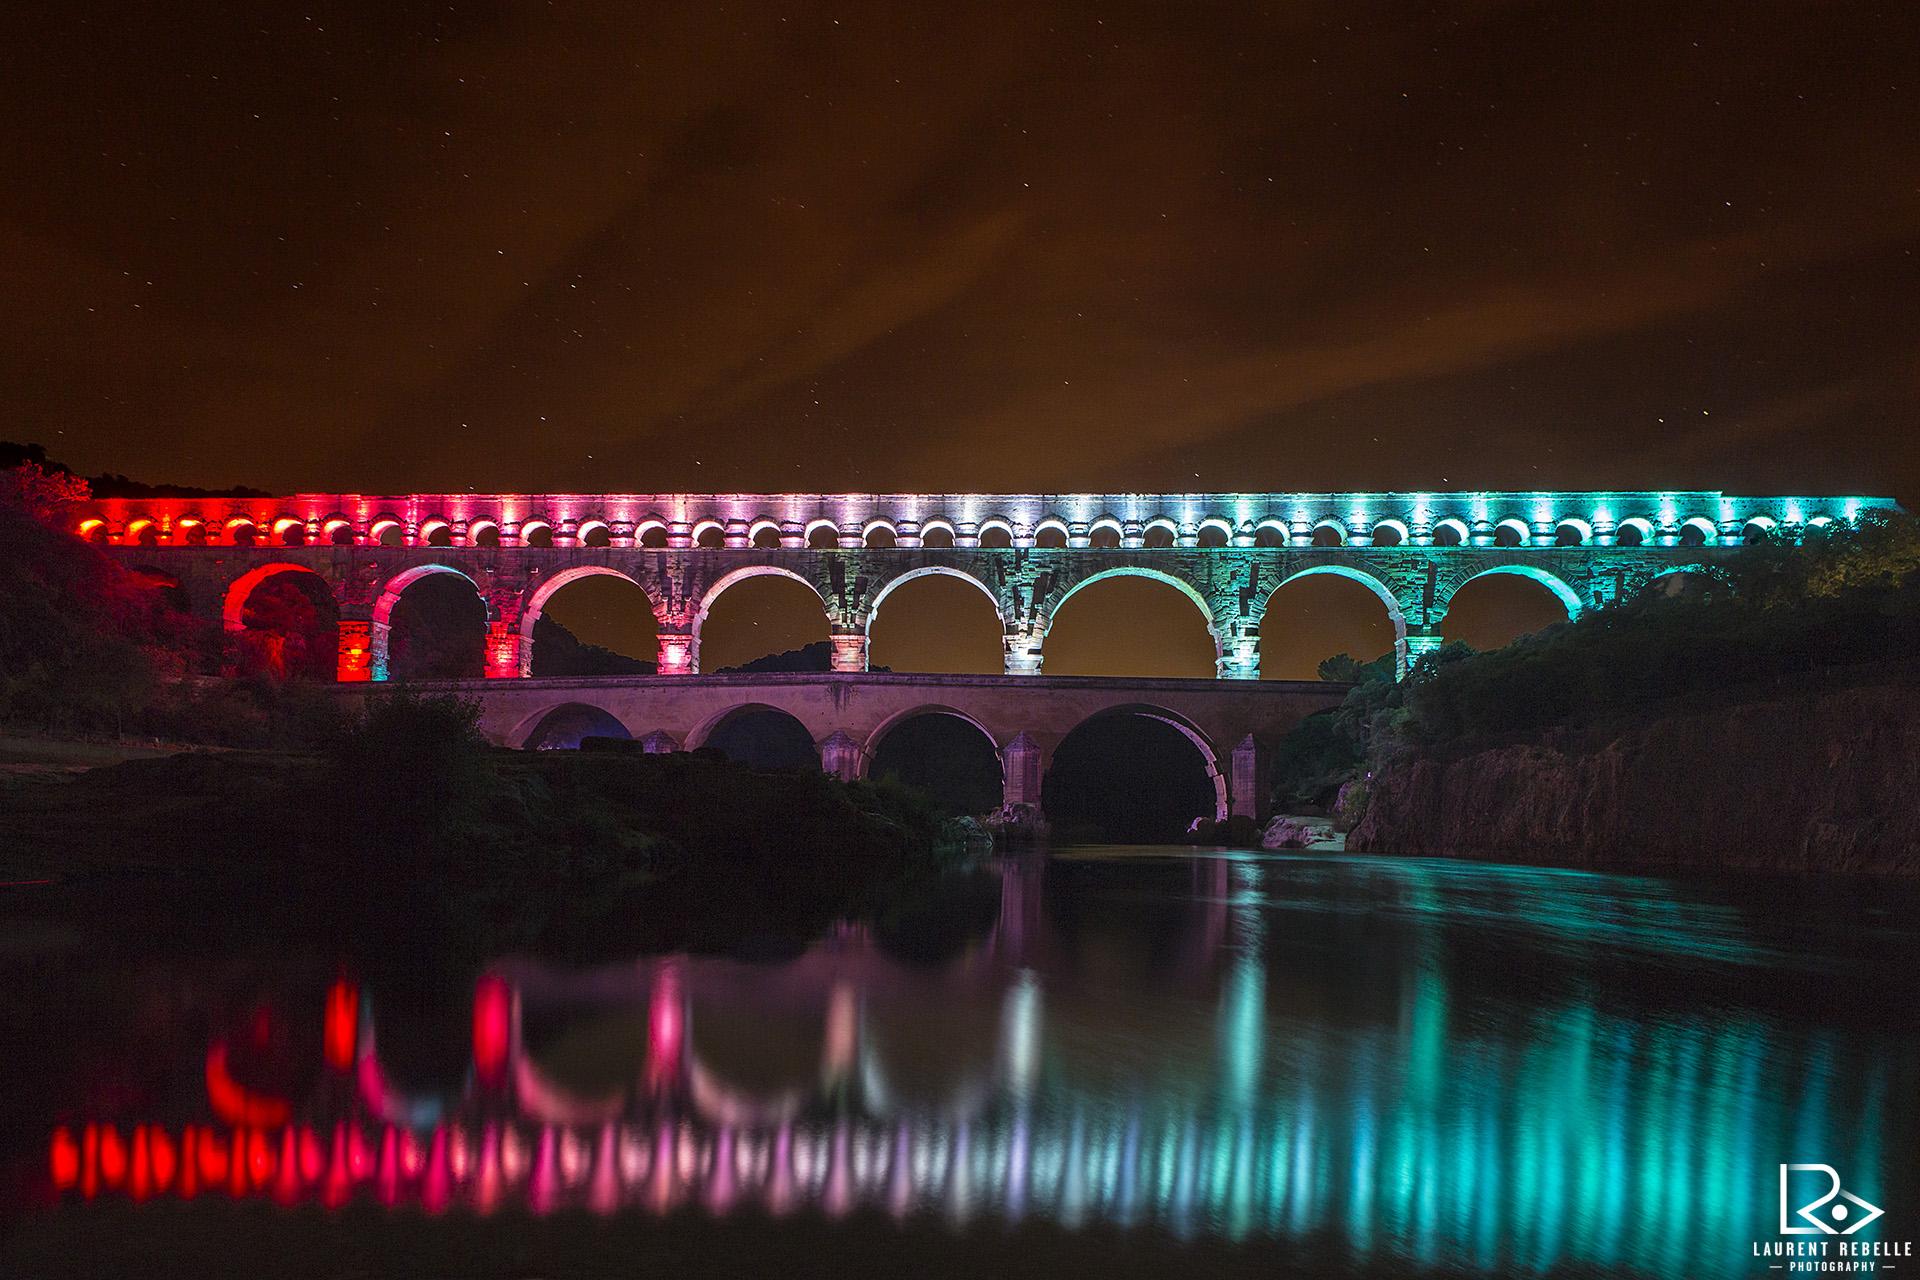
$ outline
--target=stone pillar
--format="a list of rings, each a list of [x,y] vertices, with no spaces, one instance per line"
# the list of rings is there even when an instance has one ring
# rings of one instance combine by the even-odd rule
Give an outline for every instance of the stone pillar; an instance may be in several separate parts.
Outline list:
[[[1257,625],[1250,624],[1241,632],[1228,630],[1222,643],[1220,655],[1216,658],[1216,674],[1218,679],[1259,680],[1259,635]]]
[[[830,669],[835,672],[864,672],[868,670],[868,638],[863,628],[842,625],[831,627],[830,642],[831,646]]]
[[[1536,520],[1531,523],[1531,545],[1538,547],[1550,547],[1556,545],[1558,528],[1557,523],[1551,520]]]
[[[349,617],[344,615],[338,621],[337,662],[336,680],[340,682],[364,682],[372,679],[372,624],[370,619]]]
[[[818,744],[823,771],[843,781],[855,781],[864,775],[864,754],[859,743],[844,731],[837,730]]]
[[[1426,633],[1418,634],[1411,632],[1405,637],[1405,669],[1398,673],[1402,679],[1417,665],[1422,657],[1438,650],[1446,642],[1436,627],[1427,629]]]
[[[1263,824],[1271,814],[1271,749],[1250,733],[1236,745],[1231,754],[1230,772],[1231,816],[1243,816]]]
[[[516,618],[497,615],[488,620],[484,651],[484,672],[488,679],[518,678],[530,674],[531,653],[527,653],[528,669],[523,669],[520,637]]]
[[[672,631],[662,628],[657,635],[657,650],[656,673],[660,675],[685,676],[697,672],[691,632]]]
[[[1003,769],[1003,804],[1008,807],[1023,805],[1038,810],[1041,803],[1042,786],[1047,764],[1046,752],[1040,743],[1023,730],[1013,738],[1002,751]]]
[[[1036,632],[1023,630],[1005,633],[1003,637],[1005,660],[1004,671],[1005,675],[1041,675],[1044,655],[1042,649],[1043,634]]]

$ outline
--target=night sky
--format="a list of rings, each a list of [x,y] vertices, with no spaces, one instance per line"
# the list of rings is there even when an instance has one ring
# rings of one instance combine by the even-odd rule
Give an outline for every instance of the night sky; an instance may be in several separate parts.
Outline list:
[[[74,467],[167,481],[290,490],[1178,490],[1694,487],[1763,492],[1919,493],[1920,17],[1912,6],[1833,3],[1063,6],[378,3],[49,7],[9,36],[1,212],[8,437],[38,440]]]

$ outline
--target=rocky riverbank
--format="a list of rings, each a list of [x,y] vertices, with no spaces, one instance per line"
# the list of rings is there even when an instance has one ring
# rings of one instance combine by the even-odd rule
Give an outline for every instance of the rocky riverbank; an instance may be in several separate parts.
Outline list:
[[[1692,869],[1827,870],[1920,875],[1920,687],[1903,681],[1768,697],[1666,715],[1616,731],[1542,736],[1539,740],[1399,760],[1376,771],[1366,812],[1348,839],[1348,849],[1391,854],[1496,858],[1585,867],[1638,865]]]

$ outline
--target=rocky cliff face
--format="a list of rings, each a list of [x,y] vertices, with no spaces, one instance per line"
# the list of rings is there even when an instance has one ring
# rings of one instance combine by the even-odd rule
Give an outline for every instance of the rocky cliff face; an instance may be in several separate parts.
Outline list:
[[[1347,841],[1351,850],[1414,855],[1475,856],[1578,866],[1646,864],[1693,868],[1742,867],[1781,870],[1841,870],[1920,874],[1920,688],[1890,684],[1792,696],[1670,716],[1624,731],[1606,742],[1549,742],[1491,748],[1449,759],[1421,759],[1384,770],[1375,778],[1368,810]]]

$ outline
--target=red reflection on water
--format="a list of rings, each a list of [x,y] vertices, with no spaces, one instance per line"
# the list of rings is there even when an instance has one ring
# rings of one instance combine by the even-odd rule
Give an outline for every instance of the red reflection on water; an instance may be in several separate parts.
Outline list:
[[[484,975],[476,982],[472,1037],[474,1067],[482,1084],[494,1085],[500,1082],[510,1049],[512,993],[505,981],[495,975]]]
[[[209,1102],[216,1115],[230,1125],[238,1127],[278,1127],[287,1123],[292,1109],[286,1100],[269,1095],[249,1091],[235,1081],[230,1072],[228,1047],[225,1042],[217,1042],[209,1051],[206,1062],[205,1077]]]
[[[63,1191],[74,1187],[79,1179],[81,1158],[79,1145],[68,1130],[63,1127],[55,1130],[51,1138],[49,1161],[52,1184],[55,1189]]]
[[[333,984],[327,992],[323,1022],[324,1051],[327,1062],[337,1070],[348,1070],[353,1064],[357,1038],[359,998],[357,988],[342,978]]]

